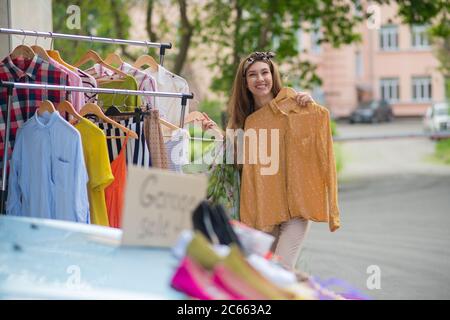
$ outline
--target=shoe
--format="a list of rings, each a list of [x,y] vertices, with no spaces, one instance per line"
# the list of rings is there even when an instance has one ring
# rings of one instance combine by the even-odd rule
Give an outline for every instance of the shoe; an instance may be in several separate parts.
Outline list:
[[[215,265],[219,263],[222,259],[214,250],[204,235],[200,231],[195,231],[193,237],[191,241],[188,245],[186,249],[186,255],[188,256],[197,263],[201,265],[204,269],[212,271]]]
[[[191,297],[203,300],[229,300],[234,298],[232,296],[222,289],[216,286],[212,279],[212,275],[194,261],[188,257],[185,257],[181,262],[174,275],[171,281],[171,287],[184,293]]]
[[[268,299],[281,300],[287,300],[295,298],[292,293],[282,289],[271,282],[264,277],[255,269],[248,263],[243,255],[237,246],[231,244],[229,255],[223,260],[223,264],[236,274],[238,276],[245,281],[263,295],[268,297]]]
[[[270,297],[265,296],[250,286],[225,266],[223,264],[219,264],[214,268],[213,281],[217,287],[222,289],[229,294],[234,297],[235,300],[266,300]]]
[[[242,249],[243,247],[232,227],[228,216],[221,205],[212,205],[206,201],[202,201],[193,212],[192,219],[194,229],[202,232],[209,242],[216,244],[229,245],[233,243]]]

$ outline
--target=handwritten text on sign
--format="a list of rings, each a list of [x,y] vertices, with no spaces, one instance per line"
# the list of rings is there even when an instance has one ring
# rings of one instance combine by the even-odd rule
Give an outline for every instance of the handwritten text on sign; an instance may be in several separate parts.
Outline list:
[[[122,223],[123,231],[122,244],[127,245],[152,246],[170,247],[174,245],[179,235],[182,230],[191,228],[191,215],[196,206],[206,197],[207,178],[203,176],[182,175],[165,170],[144,168],[129,166],[125,204]]]

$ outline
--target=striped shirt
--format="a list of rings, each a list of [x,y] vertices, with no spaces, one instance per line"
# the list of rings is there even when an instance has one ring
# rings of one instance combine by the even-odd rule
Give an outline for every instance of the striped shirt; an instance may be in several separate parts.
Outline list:
[[[126,161],[128,165],[130,163],[144,167],[151,167],[152,165],[150,152],[147,146],[145,138],[143,122],[140,120],[136,122],[136,118],[131,118],[127,120],[117,121],[120,124],[137,133],[139,139],[129,139],[127,144],[126,153]],[[119,155],[124,139],[107,139],[108,154],[111,163],[115,159]],[[106,136],[123,136],[125,139],[126,133],[110,124],[101,122],[96,124],[104,131]]]

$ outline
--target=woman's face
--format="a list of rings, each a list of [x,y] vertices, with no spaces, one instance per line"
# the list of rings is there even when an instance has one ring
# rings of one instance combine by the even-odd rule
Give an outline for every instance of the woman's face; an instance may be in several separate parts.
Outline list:
[[[246,80],[248,89],[252,93],[255,98],[260,98],[271,94],[273,84],[272,75],[269,65],[266,63],[261,61],[257,61],[251,65],[248,69],[246,73]]]

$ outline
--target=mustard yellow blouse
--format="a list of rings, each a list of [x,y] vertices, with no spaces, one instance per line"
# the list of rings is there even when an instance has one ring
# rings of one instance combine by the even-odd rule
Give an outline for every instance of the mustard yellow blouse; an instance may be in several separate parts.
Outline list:
[[[340,225],[337,190],[337,180],[329,111],[325,108],[317,104],[310,104],[306,107],[299,107],[294,98],[287,98],[278,103],[276,99],[247,117],[245,124],[244,151],[240,205],[240,217],[242,222],[254,228],[265,231],[272,231],[273,227],[292,218],[299,217],[318,222],[329,222],[330,231],[335,231]],[[267,130],[267,153],[260,140]],[[258,143],[249,143],[256,134]],[[260,156],[268,153],[269,158]],[[276,158],[276,150],[280,154]]]

